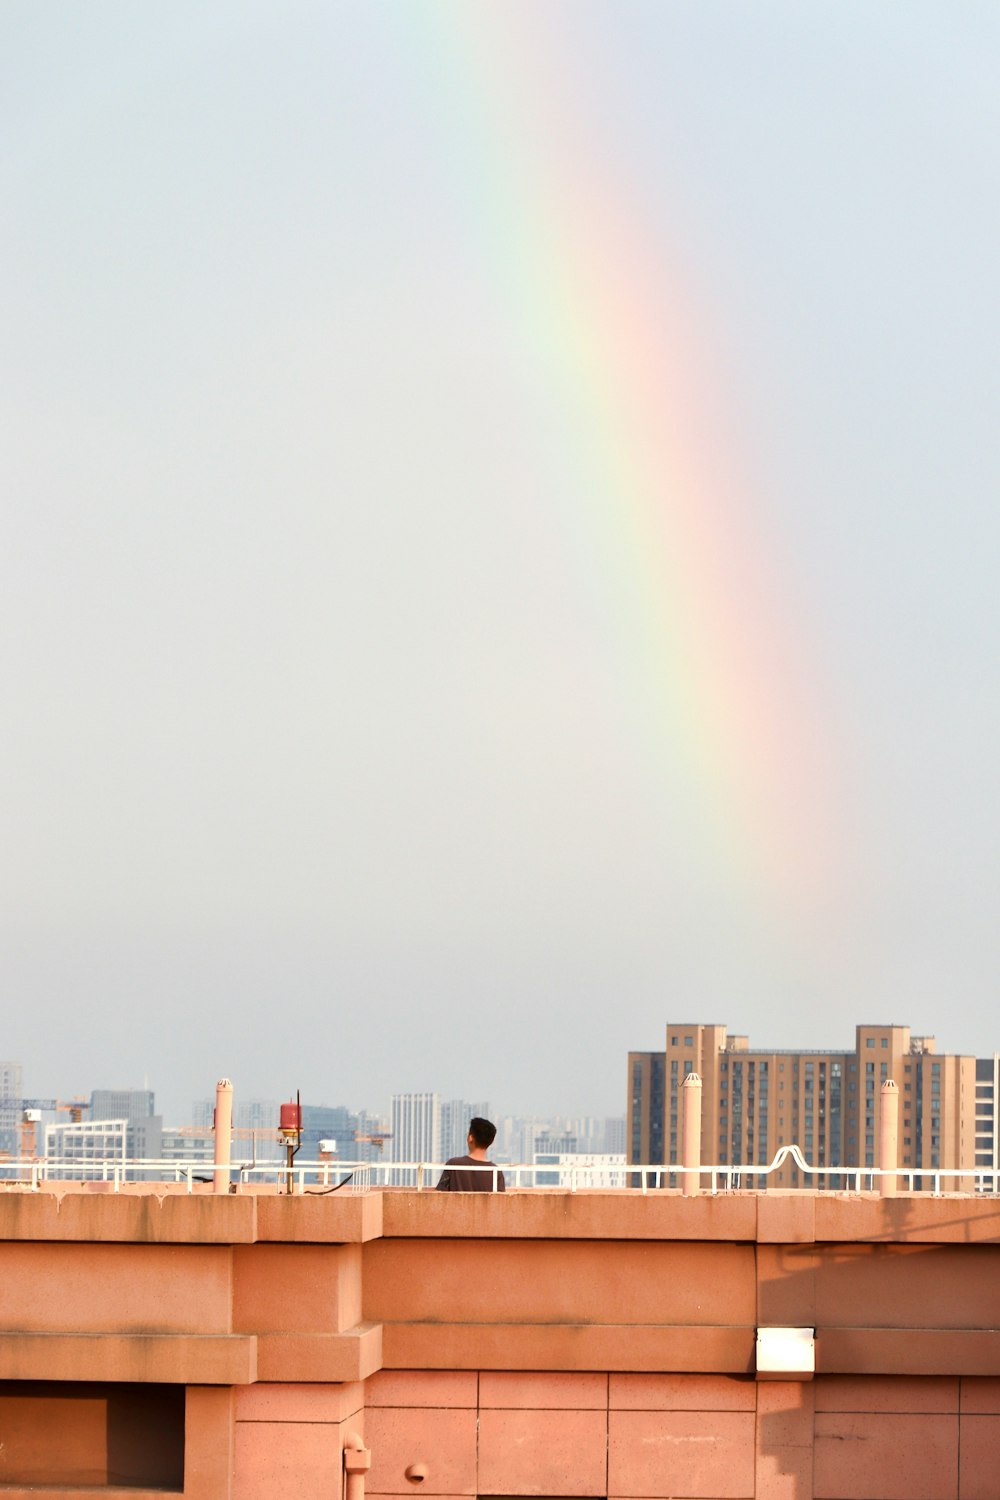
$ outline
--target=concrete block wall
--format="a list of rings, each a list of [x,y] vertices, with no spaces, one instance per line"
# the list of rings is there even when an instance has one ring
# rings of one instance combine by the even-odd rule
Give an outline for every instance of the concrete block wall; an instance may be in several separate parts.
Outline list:
[[[315,1500],[341,1494],[344,1438],[357,1432],[371,1450],[370,1500],[407,1496],[550,1496],[596,1500],[996,1500],[1000,1467],[1000,1207],[996,1199],[774,1196],[691,1199],[668,1193],[509,1193],[502,1197],[405,1192],[325,1199],[247,1193],[227,1198],[144,1187],[109,1196],[67,1185],[59,1190],[0,1194],[0,1496],[184,1496],[192,1500]],[[756,1380],[755,1330],[776,1323],[816,1328],[818,1377],[812,1382]],[[131,1421],[149,1452],[121,1437]],[[129,1463],[145,1478],[125,1486]]]

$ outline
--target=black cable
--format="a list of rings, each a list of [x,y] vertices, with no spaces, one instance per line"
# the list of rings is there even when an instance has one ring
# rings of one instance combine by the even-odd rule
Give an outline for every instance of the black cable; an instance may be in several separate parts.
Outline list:
[[[325,1195],[337,1191],[348,1183],[355,1176],[353,1171],[339,1182],[331,1187],[320,1189],[305,1189],[306,1195]]]

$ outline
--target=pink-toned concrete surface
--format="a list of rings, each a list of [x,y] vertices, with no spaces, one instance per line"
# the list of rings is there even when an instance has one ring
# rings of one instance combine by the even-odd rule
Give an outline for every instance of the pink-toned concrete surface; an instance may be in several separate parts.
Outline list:
[[[209,1196],[152,1188],[97,1194],[63,1185],[57,1192],[0,1192],[0,1407],[47,1438],[44,1404],[3,1400],[32,1381],[183,1385],[187,1389],[183,1494],[190,1500],[314,1500],[340,1493],[344,1436],[360,1432],[371,1451],[369,1496],[571,1496],[634,1500],[924,1500],[998,1500],[1000,1482],[1000,1206],[992,1199],[737,1194],[713,1199],[637,1193],[445,1195],[415,1192],[303,1198],[261,1192]],[[754,1380],[755,1327],[781,1322],[817,1329],[817,1378],[811,1383]],[[30,1488],[0,1471],[0,1495],[72,1496],[73,1488]],[[427,1467],[421,1484],[406,1477],[414,1463]]]
[[[815,1422],[814,1491],[818,1500],[870,1500],[874,1493],[882,1500],[958,1500],[959,1421],[956,1414],[917,1414],[881,1413],[818,1413]]]

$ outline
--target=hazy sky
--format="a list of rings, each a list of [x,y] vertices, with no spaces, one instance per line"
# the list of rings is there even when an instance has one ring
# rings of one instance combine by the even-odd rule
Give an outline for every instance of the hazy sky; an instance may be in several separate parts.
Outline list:
[[[991,3],[565,3],[7,3],[0,14],[3,545],[0,554],[3,731],[1,1055],[22,1060],[31,1095],[149,1083],[175,1119],[227,1073],[240,1095],[374,1106],[409,1088],[491,1100],[496,1112],[624,1109],[627,1049],[658,1046],[667,1018],[724,1022],[761,1044],[850,1046],[858,1020],[907,1022],[951,1052],[1000,1048],[1000,705],[998,653],[1000,9]]]

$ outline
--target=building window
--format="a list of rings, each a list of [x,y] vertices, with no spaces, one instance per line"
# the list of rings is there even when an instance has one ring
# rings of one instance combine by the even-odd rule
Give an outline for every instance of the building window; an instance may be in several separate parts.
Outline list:
[[[882,1038],[880,1042],[880,1047],[887,1050],[888,1044],[888,1038]]]
[[[866,1039],[866,1047],[873,1050],[875,1043],[875,1039],[870,1037]]]
[[[689,1047],[693,1046],[693,1036],[684,1036],[684,1046]]]
[[[676,1047],[679,1045],[679,1039],[676,1035],[671,1038],[671,1046]]]

